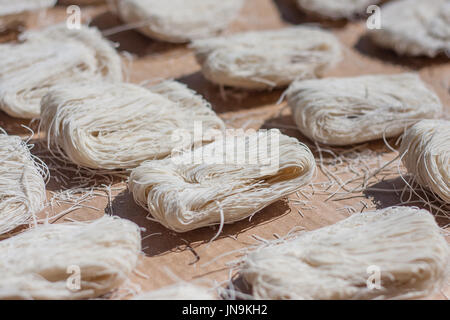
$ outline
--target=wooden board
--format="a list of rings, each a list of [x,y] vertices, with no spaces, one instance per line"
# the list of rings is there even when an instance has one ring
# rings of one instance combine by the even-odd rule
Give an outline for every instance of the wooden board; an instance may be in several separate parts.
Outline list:
[[[304,205],[294,203],[298,195],[292,195],[287,199],[276,202],[255,215],[251,220],[246,220],[226,226],[218,239],[209,243],[217,232],[217,228],[205,228],[182,234],[177,234],[146,218],[147,212],[135,204],[124,183],[114,181],[111,189],[100,186],[109,182],[99,178],[96,186],[100,195],[89,197],[82,207],[72,211],[54,222],[64,222],[69,219],[82,220],[94,219],[108,213],[132,220],[144,228],[143,253],[138,269],[124,289],[138,285],[141,290],[152,290],[174,283],[178,279],[187,280],[208,279],[221,284],[233,274],[226,264],[239,256],[235,251],[258,243],[261,239],[270,239],[285,235],[296,226],[311,230],[334,223],[348,216],[351,212],[381,208],[399,203],[399,195],[394,192],[369,191],[351,194],[344,200],[336,201],[337,197],[327,200],[328,194],[320,194],[320,182],[328,180],[320,170],[315,180],[317,190],[305,189]],[[134,31],[127,31],[108,37],[118,44],[118,51],[131,53],[134,57],[132,64],[125,53],[123,58],[131,82],[138,83],[146,82],[156,83],[164,79],[175,79],[184,83],[201,94],[210,101],[214,109],[227,123],[230,128],[279,128],[285,133],[296,137],[314,147],[315,146],[297,131],[285,103],[276,104],[283,91],[279,90],[268,92],[250,92],[235,90],[221,90],[204,79],[191,51],[184,45],[177,45],[153,41]],[[339,66],[325,76],[353,76],[367,74],[398,73],[407,71],[418,72],[422,78],[439,96],[446,109],[446,117],[450,112],[450,62],[445,57],[434,59],[399,58],[394,53],[376,48],[366,37],[365,21],[356,21],[348,23],[325,23],[345,45],[345,59]],[[240,16],[227,32],[281,28],[288,25],[315,22],[313,18],[301,14],[289,0],[248,0]],[[108,6],[82,7],[82,19],[103,30],[109,30],[121,24],[118,18],[108,10]],[[27,28],[36,28],[63,21],[66,17],[65,7],[60,6],[40,14],[30,15],[26,21]],[[76,186],[77,182],[69,172],[51,170],[52,176],[47,188],[49,198],[67,188]],[[29,125],[29,121],[19,121],[0,112],[0,125],[10,133],[26,136],[30,133],[20,125]],[[376,158],[379,165],[394,158],[396,154],[388,150],[382,141],[376,141],[365,146]],[[403,182],[393,170],[384,177],[384,182],[375,182],[377,189],[392,190],[394,185],[401,190]],[[54,215],[72,207],[69,203],[45,209],[42,215]],[[339,173],[339,165],[330,164],[326,167],[344,180],[348,177],[348,172]],[[50,155],[37,145],[32,151],[46,161]],[[437,294],[433,299],[444,299],[450,295],[450,288],[446,287],[441,294]],[[442,227],[448,228],[448,218],[437,219]],[[33,142],[38,144],[40,137],[35,135]],[[333,159],[324,154],[328,162]]]

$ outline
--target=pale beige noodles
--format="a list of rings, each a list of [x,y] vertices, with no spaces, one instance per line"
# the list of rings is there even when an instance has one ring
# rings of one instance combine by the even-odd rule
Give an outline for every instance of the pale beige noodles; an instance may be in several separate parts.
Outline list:
[[[311,151],[296,139],[283,135],[277,130],[249,132],[241,135],[236,133],[217,138],[215,142],[191,151],[183,152],[168,159],[147,161],[132,171],[129,181],[129,188],[138,204],[148,209],[152,217],[169,229],[179,232],[183,232],[211,225],[232,223],[250,216],[272,203],[298,190],[310,182],[315,171],[315,162]]]
[[[345,78],[328,78],[317,80],[297,81],[290,86],[287,93],[288,103],[292,110],[293,117],[300,131],[312,140],[325,144],[336,145],[348,145],[378,139],[384,136],[393,137],[401,134],[407,126],[423,118],[433,118],[439,116],[442,111],[442,106],[436,94],[426,87],[417,74],[406,73],[395,75],[374,75]]]
[[[195,50],[197,59],[201,65],[203,75],[212,82],[221,85],[251,89],[264,89],[287,86],[296,79],[306,79],[319,77],[326,70],[337,64],[341,59],[341,46],[337,38],[329,32],[318,28],[301,26],[267,31],[254,31],[233,35],[194,41],[191,47]]]
[[[0,44],[0,109],[14,117],[23,118],[37,118],[40,114],[40,100],[49,90],[52,86],[97,80],[122,81],[121,60],[114,48],[101,36],[100,32],[96,29],[83,26],[80,30],[70,30],[64,25],[55,25],[42,30],[26,32],[22,37],[23,42],[15,44]]]
[[[0,0],[0,16],[19,14],[19,13],[41,9],[52,7],[56,4],[57,0]]]
[[[389,2],[382,6],[381,11],[381,29],[374,29],[369,34],[374,42],[383,47],[394,50],[398,55],[417,56],[426,56],[433,57],[445,52],[450,55],[450,1],[446,0],[398,0]]]
[[[46,198],[44,178],[47,174],[43,165],[31,155],[28,146],[23,142],[19,136],[10,136],[3,132],[0,127],[0,235],[13,230],[17,227],[31,222],[33,217],[43,208]]]
[[[295,0],[299,8],[306,12],[325,17],[334,19],[351,18],[357,14],[361,14],[366,13],[367,9],[370,5],[378,4],[381,0],[314,0]]]
[[[409,173],[413,175],[414,179],[421,185],[427,188],[447,203],[450,203],[450,121],[442,120],[422,120],[414,125],[405,132],[399,152],[402,154],[402,160]]]
[[[449,259],[449,247],[433,217],[429,212],[412,207],[393,207],[381,210],[356,214],[336,224],[290,238],[265,245],[248,254],[243,260],[240,272],[251,286],[254,297],[258,299],[407,299],[425,297],[434,293],[445,284]]]
[[[136,267],[141,249],[141,240],[139,227],[128,220],[106,216],[91,223],[82,223],[78,222],[39,226],[14,237],[0,242],[0,299],[72,299],[95,298],[114,290],[124,282]]]
[[[134,168],[147,159],[159,159],[169,156],[175,147],[188,147],[195,143],[209,140],[201,134],[195,137],[195,141],[187,140],[183,142],[178,141],[178,131],[185,130],[189,137],[194,134],[195,126],[199,124],[199,130],[206,132],[210,130],[224,130],[224,123],[211,109],[208,102],[181,83],[168,81],[148,89],[134,84],[93,82],[84,84],[54,87],[42,100],[42,112],[40,130],[46,133],[49,148],[58,150],[60,154],[72,162],[81,166],[97,169],[102,168],[107,169]]]
[[[122,0],[117,2],[117,11],[122,20],[136,27],[140,32],[148,36],[159,40],[171,42],[187,42],[194,39],[204,38],[216,35],[225,29],[237,16],[245,0],[172,0],[168,1],[162,0]]]
[[[215,296],[211,290],[204,287],[188,283],[178,283],[173,285],[156,290],[142,293],[134,297],[133,296],[133,300],[216,300]]]

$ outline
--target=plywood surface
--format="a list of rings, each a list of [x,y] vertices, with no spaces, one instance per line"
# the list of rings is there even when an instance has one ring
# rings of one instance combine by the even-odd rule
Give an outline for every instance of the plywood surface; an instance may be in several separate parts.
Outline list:
[[[217,231],[213,228],[205,228],[182,234],[177,234],[146,218],[147,212],[135,204],[124,183],[97,175],[93,193],[79,206],[72,207],[74,203],[81,203],[72,200],[47,208],[41,215],[55,215],[69,208],[71,212],[54,221],[60,223],[70,220],[90,220],[107,213],[130,219],[144,228],[143,253],[138,269],[124,289],[138,285],[141,290],[150,290],[174,283],[178,279],[189,280],[206,279],[220,283],[230,278],[230,271],[226,263],[235,260],[239,254],[231,252],[259,243],[260,239],[272,239],[286,234],[296,226],[311,230],[337,222],[355,212],[394,205],[400,203],[399,194],[394,191],[368,191],[336,196],[327,200],[329,195],[321,183],[329,180],[320,169],[314,182],[315,188],[305,188],[304,192],[276,202],[255,215],[252,219],[225,226],[219,238],[210,243]],[[314,148],[314,144],[304,137],[297,131],[285,103],[277,104],[283,90],[275,90],[271,92],[253,92],[234,90],[221,90],[204,79],[191,51],[184,45],[175,45],[153,41],[134,31],[126,31],[108,37],[117,44],[119,52],[128,52],[123,59],[130,81],[136,83],[156,83],[164,79],[175,79],[184,83],[201,94],[210,101],[214,109],[226,122],[229,127],[240,128],[279,128],[286,134],[296,137]],[[411,71],[420,73],[421,77],[439,96],[446,109],[447,118],[450,112],[450,64],[447,58],[427,59],[403,59],[388,51],[377,49],[365,36],[366,30],[364,21],[356,21],[349,23],[327,24],[345,46],[345,59],[339,66],[325,76],[350,76]],[[281,28],[290,24],[311,23],[314,19],[299,13],[289,0],[248,0],[239,18],[226,32]],[[52,176],[48,184],[49,200],[56,193],[79,186],[78,173],[63,169],[61,164],[56,165],[44,148],[39,146],[40,136],[35,136],[33,140],[36,145],[32,152],[49,162]],[[389,151],[381,140],[356,149],[357,153],[364,152],[360,166],[367,162],[372,170],[395,157],[396,153]],[[120,25],[120,21],[104,6],[82,7],[82,18],[105,31]],[[65,7],[57,7],[44,13],[31,15],[26,20],[26,28],[35,28],[62,21],[66,18]],[[403,188],[402,183],[394,169],[373,179],[376,189],[394,190]],[[13,119],[0,112],[0,125],[10,133],[26,136],[29,132],[20,125],[30,125],[28,121]],[[326,168],[344,180],[350,174],[342,170],[347,164],[332,163],[332,157],[324,153]],[[447,286],[442,293],[432,298],[443,299],[450,295],[450,290]],[[447,218],[438,218],[438,223],[445,228],[449,222]],[[129,53],[135,58],[130,63]],[[85,190],[76,196],[86,195]],[[318,160],[320,154],[314,149]],[[349,157],[353,154],[348,147]],[[356,155],[353,165],[358,162]]]

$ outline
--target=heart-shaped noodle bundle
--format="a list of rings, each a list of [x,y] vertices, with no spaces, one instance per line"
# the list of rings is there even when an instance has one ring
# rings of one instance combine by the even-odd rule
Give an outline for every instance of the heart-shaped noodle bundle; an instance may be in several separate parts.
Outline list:
[[[179,232],[183,232],[211,225],[232,223],[250,216],[272,203],[300,189],[311,181],[315,170],[315,160],[310,150],[296,139],[283,135],[277,130],[271,130],[239,134],[235,133],[218,138],[212,143],[164,160],[146,161],[132,171],[129,181],[129,188],[138,204],[148,209],[152,217],[169,229]]]
[[[171,155],[173,149],[187,147],[204,141],[202,132],[210,130],[224,130],[224,123],[211,109],[209,104],[201,97],[181,83],[168,81],[148,89],[137,85],[124,83],[105,83],[99,82],[68,86],[55,87],[43,98],[40,130],[46,133],[49,148],[58,150],[60,154],[72,162],[81,166],[97,169],[113,169],[134,168],[147,159],[160,159]],[[194,140],[179,141],[178,132],[184,130],[189,138],[193,135],[198,122],[200,135],[196,135]]]
[[[124,219],[106,216],[91,223],[83,223],[77,222],[61,224],[48,224],[34,228],[21,234],[0,242],[0,272],[2,276],[0,280],[0,299],[72,299],[95,298],[107,293],[121,285],[135,268],[137,264],[141,249],[141,242],[140,229],[136,224]]]
[[[419,184],[427,188],[447,203],[450,203],[450,121],[442,120],[422,120],[414,125],[405,132],[399,152],[402,154],[402,160],[409,173],[411,173]]]
[[[19,226],[31,222],[32,218],[43,208],[46,198],[44,176],[46,176],[46,172],[43,165],[39,165],[39,162],[30,154],[28,146],[23,142],[19,136],[10,136],[4,133],[0,127],[0,235],[13,230]]]
[[[369,141],[386,137],[393,137],[401,134],[408,122],[425,118],[434,118],[441,113],[442,107],[438,96],[426,87],[418,75],[408,73],[395,75],[374,75],[349,78],[328,78],[317,80],[298,81],[292,84],[287,93],[288,103],[292,110],[294,119],[300,131],[312,140],[325,144],[336,145],[347,145]]]
[[[244,2],[243,0],[174,0],[167,1],[163,0],[122,0],[117,2],[117,11],[122,20],[132,25],[136,25],[138,30],[145,35],[162,41],[173,42],[188,42],[194,39],[204,38],[216,35],[227,27],[237,16]]]
[[[0,109],[14,117],[23,118],[37,118],[40,114],[40,100],[49,90],[52,86],[93,80],[122,81],[121,61],[119,56],[109,42],[105,40],[97,29],[85,27],[78,29],[70,30],[64,25],[55,25],[42,30],[27,32],[23,37],[24,42],[16,44],[0,44]]]
[[[228,36],[194,41],[191,47],[195,50],[197,59],[201,65],[203,75],[212,82],[221,85],[251,89],[264,89],[287,86],[296,79],[306,79],[319,77],[326,70],[332,67],[341,60],[341,46],[337,38],[327,31],[317,28],[301,26],[267,31],[254,31]]]
[[[313,231],[304,233],[289,239],[279,240],[261,247],[250,253],[243,259],[240,272],[251,286],[255,299],[405,299],[425,297],[435,292],[445,283],[449,258],[449,250],[448,245],[433,217],[429,212],[412,207],[392,207],[386,209],[370,212],[358,213],[336,224]]]

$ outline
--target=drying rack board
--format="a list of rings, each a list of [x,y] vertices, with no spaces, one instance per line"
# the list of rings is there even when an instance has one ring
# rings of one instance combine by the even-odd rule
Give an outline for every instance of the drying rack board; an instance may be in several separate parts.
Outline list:
[[[210,243],[218,228],[205,228],[182,234],[177,234],[146,218],[147,212],[135,204],[124,183],[114,182],[112,186],[87,197],[80,208],[76,207],[55,222],[62,223],[69,220],[91,220],[108,213],[132,220],[144,228],[143,253],[138,270],[120,292],[137,285],[143,290],[153,290],[173,283],[180,279],[188,281],[201,279],[214,280],[220,283],[230,278],[230,271],[226,263],[234,260],[240,255],[234,252],[217,259],[220,255],[260,243],[261,239],[271,239],[285,235],[295,227],[303,227],[306,231],[329,225],[349,216],[350,212],[380,208],[400,203],[398,193],[373,191],[348,195],[348,199],[336,201],[337,197],[327,200],[328,196],[307,188],[300,197],[305,203],[299,204],[294,194],[269,206],[249,219],[225,226],[219,238]],[[118,51],[131,53],[134,57],[131,64],[127,54],[123,54],[130,81],[134,83],[150,82],[155,84],[163,79],[175,79],[184,83],[201,94],[211,103],[213,108],[226,122],[228,127],[241,128],[280,128],[283,133],[296,137],[312,146],[295,128],[288,108],[284,108],[285,103],[277,104],[283,90],[275,90],[271,92],[250,92],[235,90],[221,90],[204,79],[192,53],[186,46],[153,41],[134,31],[126,31],[107,37],[118,44]],[[450,111],[450,63],[447,58],[423,59],[400,58],[391,52],[376,48],[366,37],[365,21],[327,24],[345,46],[344,61],[336,68],[330,71],[326,76],[354,76],[366,74],[397,73],[408,71],[419,72],[422,78],[439,96],[446,110],[448,119]],[[291,0],[248,0],[239,18],[226,32],[230,33],[238,31],[272,29],[284,27],[290,24],[311,23],[313,19],[302,14],[296,9]],[[121,24],[117,17],[109,11],[106,5],[82,8],[82,18],[103,30],[109,30]],[[66,17],[65,7],[59,6],[39,14],[30,14],[26,20],[26,28],[36,28],[64,21]],[[52,194],[77,185],[70,173],[52,170],[52,177],[47,186],[49,199]],[[29,131],[20,126],[30,123],[11,118],[0,112],[0,126],[6,129],[9,134],[29,135]],[[380,165],[394,158],[397,153],[389,152],[381,140],[367,145],[369,151],[376,155]],[[384,182],[375,182],[378,189],[402,188],[403,183],[394,172],[391,177],[386,176]],[[73,207],[70,203],[61,203],[43,211],[41,216],[57,214]],[[445,299],[450,296],[450,287],[446,286],[434,299]],[[46,160],[43,149],[37,146],[31,151]],[[328,181],[321,170],[313,182]],[[436,219],[441,226],[448,226],[449,219]],[[336,172],[344,181],[348,174]],[[31,142],[38,143],[40,138],[37,134]],[[103,183],[99,177],[98,188]],[[124,295],[116,292],[116,298]],[[335,170],[331,164],[328,170]]]

